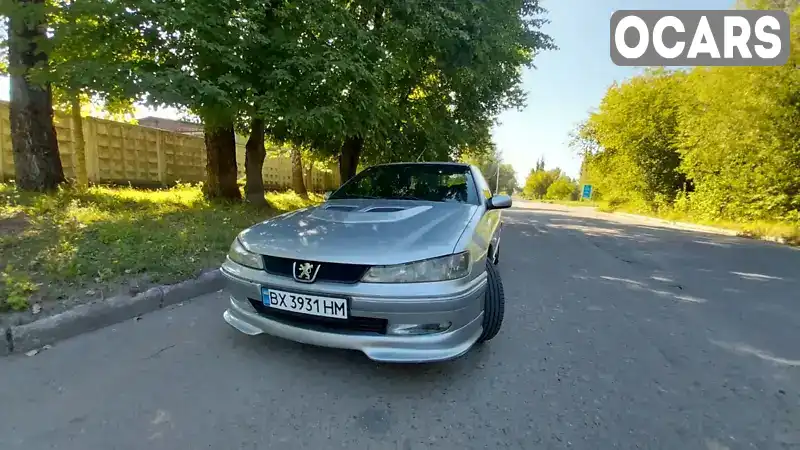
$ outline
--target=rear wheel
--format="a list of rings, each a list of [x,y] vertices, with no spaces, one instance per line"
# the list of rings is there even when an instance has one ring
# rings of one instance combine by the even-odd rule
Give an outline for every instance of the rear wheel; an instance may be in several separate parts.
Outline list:
[[[505,301],[504,296],[504,291],[501,279],[494,264],[487,263],[486,267],[488,282],[484,302],[483,331],[478,340],[479,344],[490,340],[496,336],[500,329],[503,321]]]

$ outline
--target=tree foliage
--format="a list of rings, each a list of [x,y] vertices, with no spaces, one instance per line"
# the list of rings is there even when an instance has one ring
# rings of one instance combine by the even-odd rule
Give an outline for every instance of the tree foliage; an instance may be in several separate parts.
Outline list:
[[[208,172],[207,193],[212,196],[238,197],[235,176],[234,128],[247,132],[253,123],[262,124],[270,140],[308,149],[318,159],[338,158],[343,179],[353,174],[358,164],[402,160],[456,160],[464,147],[488,147],[494,118],[503,109],[522,106],[526,98],[520,86],[521,68],[531,65],[537,52],[555,48],[550,37],[540,31],[545,13],[538,0],[456,1],[444,3],[433,0],[200,0],[189,2],[57,0],[48,3],[51,36],[43,41],[53,64],[41,71],[40,83],[53,83],[65,93],[64,99],[74,105],[76,97],[99,99],[110,105],[130,105],[131,100],[142,100],[152,107],[169,106],[190,111],[202,120],[206,133]],[[508,188],[513,188],[509,167],[501,170]],[[260,158],[256,153],[249,163],[258,166]]]
[[[365,1],[347,2],[345,8],[324,14],[324,18],[340,15],[330,32],[330,38],[320,40],[328,47],[321,63],[311,66],[333,65],[310,84],[302,101],[293,104],[296,115],[276,114],[277,120],[273,129],[278,137],[305,144],[325,154],[353,157],[356,164],[363,158],[365,163],[405,160],[445,160],[458,157],[460,149],[468,146],[483,147],[489,143],[489,129],[496,114],[502,109],[521,105],[525,98],[519,87],[520,67],[530,64],[536,51],[553,48],[550,38],[540,32],[543,11],[535,0],[490,2],[456,1],[445,4],[431,0],[398,1]],[[348,169],[343,172],[343,179],[352,174],[354,165]],[[281,98],[297,99],[296,94]],[[342,38],[342,27],[349,33]]]
[[[35,73],[50,66],[48,39],[46,31],[48,6],[44,0],[13,0],[0,3],[0,14],[8,17],[7,39],[0,46],[7,49],[8,62],[7,67],[11,84],[9,117],[16,183],[22,189],[36,191],[54,191],[65,179],[59,153],[56,132],[53,120],[52,87],[50,83],[35,80]]]
[[[471,148],[464,151],[460,156],[460,161],[474,165],[479,169],[494,193],[498,194],[503,193],[510,195],[519,189],[515,170],[511,164],[503,163],[502,157],[499,153],[494,145],[489,145],[479,150]]]
[[[105,109],[112,113],[129,112],[132,108],[132,102],[139,96],[134,69],[141,58],[142,40],[136,29],[127,26],[125,6],[118,2],[109,2],[102,0],[57,0],[49,3],[47,22],[52,34],[48,42],[47,50],[51,63],[36,73],[35,80],[39,82],[50,82],[55,86],[54,99],[59,106],[68,106],[75,96],[83,100],[102,104]]]
[[[551,170],[545,170],[544,161],[542,158],[531,171],[526,179],[525,185],[523,188],[523,197],[530,199],[544,199],[546,196],[551,185],[558,180],[565,177],[560,169],[556,168]]]
[[[579,192],[577,183],[568,177],[563,175],[555,180],[547,189],[545,196],[546,199],[551,200],[577,200]]]
[[[523,197],[529,199],[570,200],[578,200],[578,184],[563,172],[559,167],[551,170],[546,170],[544,158],[538,160],[526,179],[525,185],[522,192]]]
[[[679,208],[704,219],[751,220],[767,219],[800,220],[800,78],[798,50],[800,46],[800,9],[794,8],[792,20],[792,55],[788,64],[781,67],[701,67],[688,71],[656,71],[647,73],[610,88],[597,111],[581,126],[573,142],[583,155],[582,179],[596,186],[597,195],[610,202],[648,209]],[[792,7],[789,3],[772,5],[756,1],[749,3],[762,6]]]

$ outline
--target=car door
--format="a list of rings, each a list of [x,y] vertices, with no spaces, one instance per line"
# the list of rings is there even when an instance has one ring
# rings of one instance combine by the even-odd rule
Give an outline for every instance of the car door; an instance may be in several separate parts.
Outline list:
[[[477,187],[484,203],[484,211],[476,228],[476,240],[482,243],[482,251],[489,253],[490,248],[494,251],[499,243],[502,211],[498,209],[492,210],[487,210],[489,201],[493,195],[491,188],[479,169],[473,166],[472,171]],[[493,252],[489,257],[494,257]]]

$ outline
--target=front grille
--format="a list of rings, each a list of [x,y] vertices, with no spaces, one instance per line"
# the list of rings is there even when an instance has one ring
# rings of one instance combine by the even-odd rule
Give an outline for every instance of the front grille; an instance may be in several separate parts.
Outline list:
[[[309,261],[320,265],[315,281],[322,281],[353,284],[359,282],[370,266],[362,265],[321,262]],[[293,278],[293,264],[298,260],[271,256],[263,256],[265,269],[270,274]]]
[[[387,330],[388,321],[384,319],[351,316],[347,319],[336,319],[324,317],[302,314],[277,309],[265,306],[262,302],[254,299],[248,299],[257,312],[264,317],[281,322],[285,324],[302,328],[311,329],[329,332],[349,332],[372,333],[385,335]]]

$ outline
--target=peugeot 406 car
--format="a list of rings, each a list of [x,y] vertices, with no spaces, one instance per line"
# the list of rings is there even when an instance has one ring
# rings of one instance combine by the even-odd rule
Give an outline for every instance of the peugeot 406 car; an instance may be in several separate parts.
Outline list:
[[[454,163],[401,163],[378,165],[363,170],[326,197],[321,205],[286,213],[253,226],[241,232],[233,242],[222,268],[231,302],[223,317],[231,326],[250,336],[264,333],[311,345],[358,350],[374,360],[388,362],[423,362],[449,360],[461,356],[476,344],[491,340],[500,330],[504,313],[504,292],[496,266],[500,256],[501,210],[511,206],[511,197],[493,194],[477,167]]]

